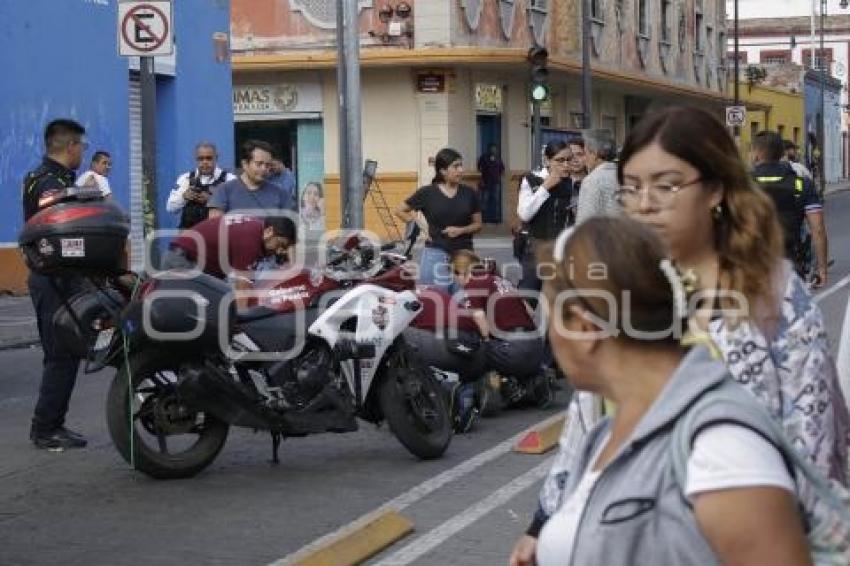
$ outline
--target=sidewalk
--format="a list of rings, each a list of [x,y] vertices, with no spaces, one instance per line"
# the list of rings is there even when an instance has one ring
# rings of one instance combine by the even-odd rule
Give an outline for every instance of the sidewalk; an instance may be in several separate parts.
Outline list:
[[[39,344],[35,313],[29,296],[7,296],[0,296],[0,350],[25,347]]]
[[[27,347],[39,344],[35,314],[29,296],[17,296],[0,295],[0,350]],[[500,229],[488,226],[485,230],[483,235],[476,238],[476,249],[482,256],[493,257],[501,263],[510,260],[512,240],[506,228]],[[850,190],[850,180],[837,183],[827,184],[825,192],[827,196]]]

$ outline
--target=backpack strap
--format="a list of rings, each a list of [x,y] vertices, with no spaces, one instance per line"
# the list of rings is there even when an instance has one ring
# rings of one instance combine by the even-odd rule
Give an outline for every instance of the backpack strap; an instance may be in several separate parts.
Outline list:
[[[836,512],[840,514],[846,523],[850,525],[850,512],[828,479],[805,458],[789,442],[779,424],[764,410],[753,406],[754,400],[740,397],[746,394],[739,387],[722,386],[708,391],[700,397],[679,417],[672,431],[669,447],[673,474],[683,492],[687,484],[687,464],[696,438],[700,432],[715,424],[729,423],[743,426],[761,435],[779,451],[795,482],[799,487],[799,479],[803,478],[811,485],[818,499],[824,501]]]

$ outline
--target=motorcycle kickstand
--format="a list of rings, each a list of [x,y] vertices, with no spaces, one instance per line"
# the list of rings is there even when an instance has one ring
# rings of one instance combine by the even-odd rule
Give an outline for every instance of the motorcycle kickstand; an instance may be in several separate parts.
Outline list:
[[[271,432],[272,442],[272,458],[270,463],[277,466],[280,462],[278,455],[282,437],[281,433],[277,432]]]

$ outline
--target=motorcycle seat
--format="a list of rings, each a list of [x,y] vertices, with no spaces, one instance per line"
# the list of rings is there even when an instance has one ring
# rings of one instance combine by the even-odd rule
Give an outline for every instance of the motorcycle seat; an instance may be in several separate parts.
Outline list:
[[[271,317],[279,313],[275,310],[266,306],[257,306],[237,311],[236,318],[237,323],[247,323]]]

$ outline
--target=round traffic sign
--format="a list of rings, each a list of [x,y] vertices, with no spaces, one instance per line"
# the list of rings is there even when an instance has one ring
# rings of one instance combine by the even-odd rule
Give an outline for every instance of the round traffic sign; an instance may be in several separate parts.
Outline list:
[[[133,49],[144,52],[151,52],[161,47],[168,37],[169,31],[169,24],[168,19],[164,12],[154,5],[148,4],[141,4],[129,10],[122,21],[121,31],[124,41]]]

